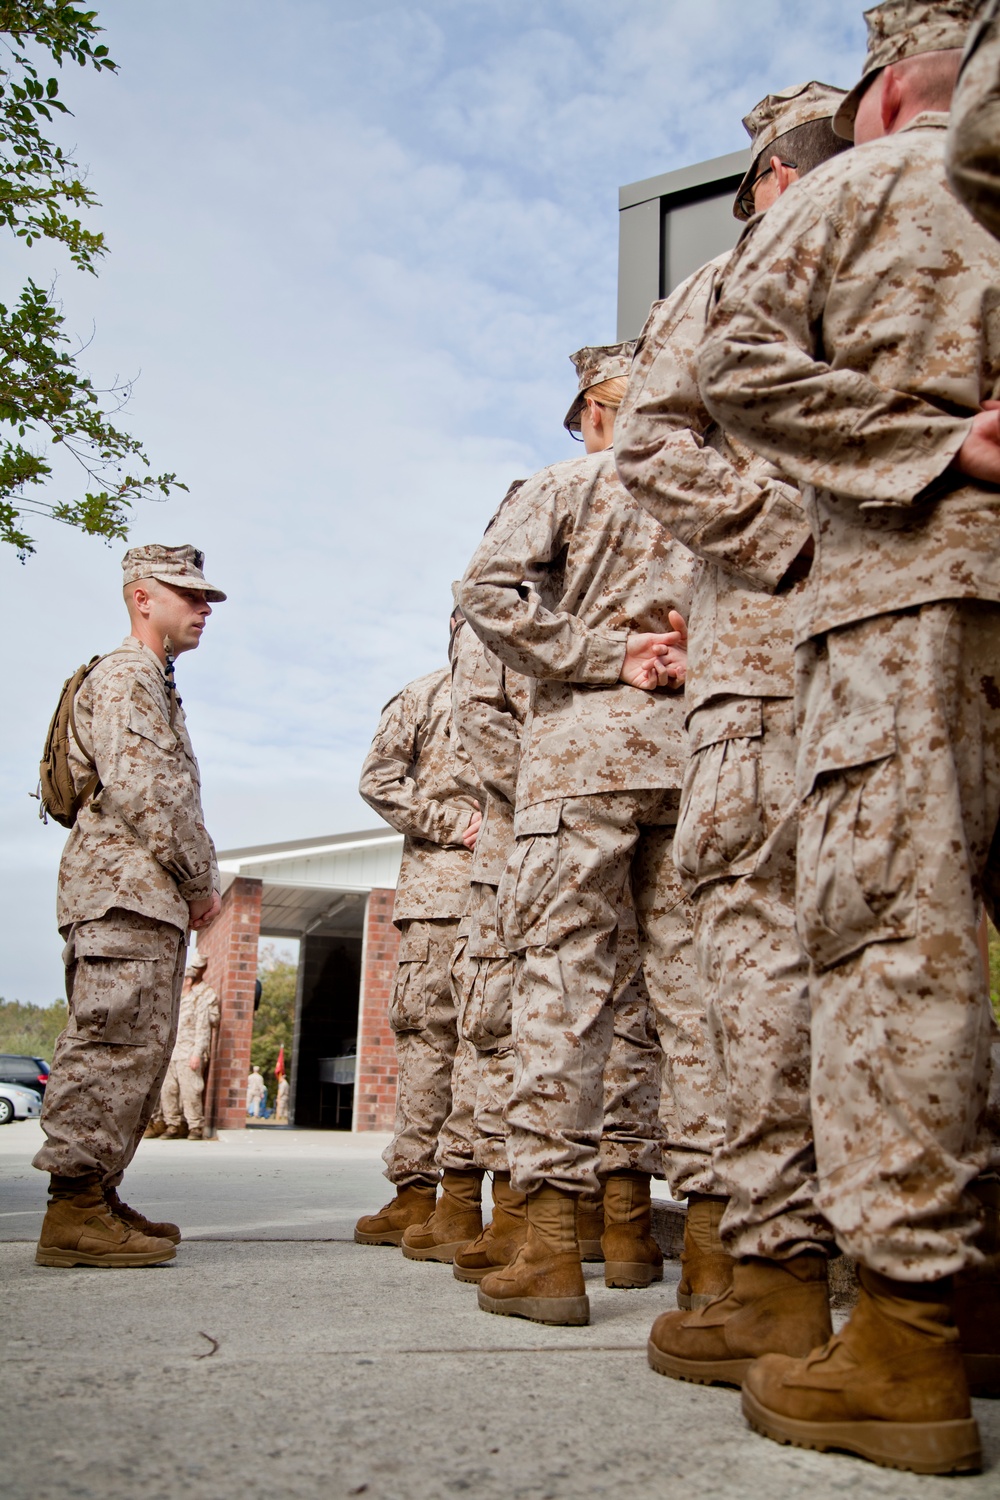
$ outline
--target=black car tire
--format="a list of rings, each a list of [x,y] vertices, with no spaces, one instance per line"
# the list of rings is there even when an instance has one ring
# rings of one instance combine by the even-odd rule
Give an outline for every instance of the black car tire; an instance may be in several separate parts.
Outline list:
[[[10,1123],[15,1119],[15,1112],[14,1107],[8,1098],[0,1096],[0,1126]]]

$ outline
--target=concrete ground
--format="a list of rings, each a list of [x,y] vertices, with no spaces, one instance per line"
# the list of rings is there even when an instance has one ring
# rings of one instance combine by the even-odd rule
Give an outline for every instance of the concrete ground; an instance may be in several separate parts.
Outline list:
[[[555,1329],[478,1312],[475,1289],[456,1282],[446,1267],[405,1261],[394,1249],[354,1246],[352,1222],[391,1195],[379,1172],[382,1137],[279,1130],[231,1132],[215,1143],[145,1141],[126,1181],[126,1198],[151,1216],[177,1219],[186,1233],[176,1261],[162,1268],[109,1272],[35,1268],[32,1252],[43,1208],[44,1179],[29,1166],[42,1134],[33,1122],[0,1129],[0,1372],[0,1492],[9,1500],[286,1500],[330,1500],[363,1495],[373,1500],[429,1500],[470,1494],[482,1500],[659,1500],[884,1498],[894,1500],[996,1500],[1000,1465],[1000,1402],[976,1402],[989,1467],[980,1477],[948,1480],[897,1474],[852,1459],[779,1447],[750,1433],[741,1418],[738,1393],[673,1382],[648,1370],[643,1349],[652,1318],[673,1305],[678,1266],[669,1263],[664,1284],[642,1292],[608,1292],[598,1266],[587,1267],[593,1322],[587,1329]]]

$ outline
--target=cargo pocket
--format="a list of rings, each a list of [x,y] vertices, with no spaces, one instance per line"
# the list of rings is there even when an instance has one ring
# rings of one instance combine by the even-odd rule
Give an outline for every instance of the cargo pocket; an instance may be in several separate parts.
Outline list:
[[[478,959],[476,974],[470,987],[460,1023],[460,1034],[481,1052],[495,1052],[508,1042],[512,1027],[512,999],[513,959],[507,958]]]
[[[915,932],[914,859],[908,825],[906,802],[892,705],[848,716],[800,752],[799,764],[806,778],[799,822],[797,873],[797,900],[800,935],[812,961],[820,968],[829,967],[872,943],[912,937]]]
[[[73,971],[71,1009],[75,1034],[103,1044],[143,1046],[147,1043],[155,1010],[157,961],[161,957],[156,933],[130,930],[118,931],[103,929],[99,923],[84,923],[75,929],[68,945],[72,951]]]
[[[515,820],[515,843],[498,889],[497,917],[500,934],[507,950],[515,952],[529,946],[545,945],[546,937],[546,919],[554,887],[558,879],[558,835],[562,804],[560,799],[532,806],[517,814]]]
[[[689,723],[690,758],[686,769],[681,811],[674,839],[674,862],[689,891],[709,881],[752,872],[767,833],[762,798],[761,756],[763,739],[763,712],[760,700],[737,700],[697,710]]]
[[[421,1030],[426,1017],[426,990],[424,970],[429,957],[430,941],[428,935],[417,933],[404,933],[401,939],[393,992],[389,1007],[389,1024],[393,1031]]]

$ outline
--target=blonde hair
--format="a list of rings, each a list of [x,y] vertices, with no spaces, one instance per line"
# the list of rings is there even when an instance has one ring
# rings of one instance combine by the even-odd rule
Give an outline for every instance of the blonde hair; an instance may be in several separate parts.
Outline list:
[[[620,406],[626,392],[628,384],[628,377],[620,374],[590,387],[585,391],[581,393],[584,399],[592,399],[600,405],[615,411]]]

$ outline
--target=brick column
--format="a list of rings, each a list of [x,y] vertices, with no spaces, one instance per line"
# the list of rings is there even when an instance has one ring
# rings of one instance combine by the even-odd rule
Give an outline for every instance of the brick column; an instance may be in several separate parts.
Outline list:
[[[394,1123],[397,1073],[394,1039],[388,1021],[388,1007],[397,963],[400,935],[392,923],[395,891],[387,889],[373,889],[369,896],[365,913],[358,1029],[358,1057],[352,1126],[353,1131],[390,1131]]]
[[[207,1121],[220,1130],[246,1127],[246,1082],[249,1071],[263,882],[259,879],[236,878],[222,897],[222,910],[210,928],[198,936],[198,951],[209,961],[205,979],[220,995],[221,1021],[213,1052],[206,1110]]]

